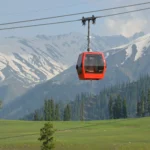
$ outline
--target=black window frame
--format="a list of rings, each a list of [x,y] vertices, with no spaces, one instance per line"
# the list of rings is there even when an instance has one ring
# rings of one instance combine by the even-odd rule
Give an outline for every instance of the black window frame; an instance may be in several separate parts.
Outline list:
[[[83,54],[80,54],[78,58],[77,64],[76,67],[78,74],[82,74],[82,62]]]

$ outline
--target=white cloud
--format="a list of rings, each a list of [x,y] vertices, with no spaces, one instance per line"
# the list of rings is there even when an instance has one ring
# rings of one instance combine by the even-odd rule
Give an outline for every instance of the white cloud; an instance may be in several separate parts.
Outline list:
[[[150,27],[149,29],[150,23],[150,18],[148,14],[149,10],[145,10],[147,11],[143,11],[134,13],[127,14],[125,15],[120,15],[115,17],[111,17],[106,19],[104,24],[105,24],[106,31],[110,33],[108,34],[121,34],[127,37],[131,36],[136,33],[142,31],[146,32],[144,33],[150,32]],[[121,0],[116,0],[114,1],[118,4],[120,1],[121,5],[127,5],[126,3],[130,4],[141,3],[143,2],[140,0],[130,0],[125,1]],[[115,11],[111,12],[113,13],[129,11],[138,9],[147,7],[147,4],[146,6],[134,7],[132,7]]]
[[[129,17],[128,19],[123,18],[125,19],[118,18],[116,19],[107,19],[105,22],[107,30],[108,31],[112,34],[121,34],[127,37],[131,36],[137,32],[144,31],[148,25],[148,21],[146,19],[142,18],[133,18]]]

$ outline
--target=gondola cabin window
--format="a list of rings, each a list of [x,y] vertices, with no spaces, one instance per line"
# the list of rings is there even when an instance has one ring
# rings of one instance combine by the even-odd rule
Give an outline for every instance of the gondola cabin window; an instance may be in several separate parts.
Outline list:
[[[99,73],[103,73],[104,69],[104,63],[103,59],[101,55],[98,55],[86,54],[85,57],[84,65],[85,73],[97,73],[95,74]]]

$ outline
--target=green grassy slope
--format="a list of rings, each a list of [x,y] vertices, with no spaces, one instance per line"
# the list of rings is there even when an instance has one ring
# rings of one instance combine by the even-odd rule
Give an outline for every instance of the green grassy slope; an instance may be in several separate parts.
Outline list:
[[[116,120],[100,121],[78,122],[53,122],[55,128],[59,130],[55,133],[56,145],[56,150],[84,150],[82,149],[91,150],[146,150],[150,150],[150,118],[143,118],[139,119]],[[38,140],[40,127],[43,127],[44,122],[36,122],[14,121],[10,121],[0,120],[0,150],[36,150],[40,150],[40,144]],[[28,135],[33,134],[35,135]]]

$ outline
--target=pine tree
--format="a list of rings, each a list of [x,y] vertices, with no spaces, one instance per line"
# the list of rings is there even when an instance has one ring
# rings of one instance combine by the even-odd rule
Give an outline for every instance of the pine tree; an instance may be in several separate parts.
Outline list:
[[[47,121],[51,121],[52,120],[51,109],[51,100],[49,99],[47,103],[48,107],[47,105],[47,119],[48,117]]]
[[[49,112],[48,105],[48,100],[45,100],[44,103],[44,120],[47,121],[49,120],[48,116],[49,116],[48,110]]]
[[[118,101],[114,100],[113,109],[113,118],[116,119],[117,119],[117,102]]]
[[[127,118],[127,108],[126,99],[125,99],[121,102],[123,103],[122,106],[122,116],[123,118]]]
[[[141,109],[140,113],[141,111],[141,116],[144,117],[145,116],[144,103],[144,92],[142,90],[141,101]]]
[[[56,104],[55,109],[55,120],[58,121],[60,120],[60,115],[59,104]]]
[[[55,106],[54,108],[55,104],[54,106],[54,100],[52,99],[50,100],[51,104],[51,119],[52,121],[55,120]]]
[[[35,110],[34,115],[34,121],[38,121],[39,119],[39,115],[37,110]]]
[[[67,118],[68,120],[67,114],[68,116],[67,111],[67,105],[64,109],[64,115],[63,119],[64,121],[68,121]]]
[[[137,104],[137,116],[139,117],[143,116],[142,115],[141,102],[142,101],[138,101]]]
[[[2,101],[0,99],[0,110],[2,107]]]
[[[47,102],[47,121],[51,121],[55,120],[55,109],[54,106],[55,108],[54,104],[54,100],[53,99],[49,99]]]
[[[150,116],[150,90],[149,88],[148,93],[147,103],[148,107],[148,113]]]
[[[117,114],[116,118],[118,119],[122,117],[122,101],[120,95],[117,96],[116,105],[116,116]]]
[[[72,119],[75,120],[79,120],[80,118],[80,107],[79,106],[80,102],[80,98],[78,94],[77,94],[75,98],[74,103],[73,101],[71,105],[72,105],[71,109],[72,107]]]
[[[114,118],[113,113],[113,100],[111,96],[110,97],[108,106],[109,114],[109,118],[112,119]]]
[[[80,110],[80,120],[83,121],[84,119],[84,103],[82,99]]]
[[[148,102],[146,96],[144,96],[144,115],[145,117],[148,113]]]
[[[53,134],[55,133],[55,129],[54,129],[52,124],[48,122],[49,123],[45,123],[43,128],[40,129],[40,138],[39,136],[38,140],[43,141],[41,148],[41,150],[51,150],[55,148],[55,146]]]
[[[69,104],[68,105],[68,109],[67,107],[68,111],[68,120],[71,120],[71,108]]]
[[[64,110],[64,121],[69,121],[71,118],[71,110],[69,105],[68,103]]]

